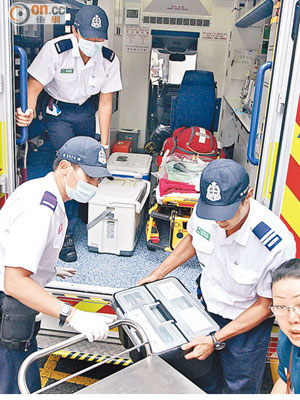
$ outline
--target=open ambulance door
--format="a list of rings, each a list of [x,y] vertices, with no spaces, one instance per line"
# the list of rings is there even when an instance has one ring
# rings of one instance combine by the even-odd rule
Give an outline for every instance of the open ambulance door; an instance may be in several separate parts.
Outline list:
[[[270,90],[265,122],[264,135],[261,150],[256,189],[256,198],[267,206],[282,219],[294,236],[297,244],[297,257],[300,257],[300,122],[300,41],[299,32],[300,0],[282,0],[281,5],[278,27],[276,34],[272,72],[270,79]]]

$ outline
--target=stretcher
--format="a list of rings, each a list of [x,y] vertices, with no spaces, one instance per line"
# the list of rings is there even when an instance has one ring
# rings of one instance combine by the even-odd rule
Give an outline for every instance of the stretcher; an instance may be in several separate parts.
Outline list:
[[[160,170],[156,176],[157,180],[155,187],[151,195],[149,205],[149,217],[146,226],[146,238],[147,248],[152,251],[159,249],[164,251],[171,252],[176,246],[187,234],[187,223],[191,216],[194,207],[197,203],[199,198],[199,185],[201,173],[209,161],[205,159],[195,156],[185,156],[173,155],[163,160]],[[159,229],[160,221],[168,221],[169,229],[167,243],[161,243]]]

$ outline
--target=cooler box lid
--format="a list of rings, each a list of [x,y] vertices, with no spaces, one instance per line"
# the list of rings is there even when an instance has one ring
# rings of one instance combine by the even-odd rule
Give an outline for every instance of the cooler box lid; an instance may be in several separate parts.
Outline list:
[[[126,206],[136,206],[136,211],[138,214],[141,210],[149,194],[150,190],[150,182],[143,180],[139,180],[131,178],[113,178],[115,180],[103,179],[99,185],[96,195],[91,199],[89,203],[91,204],[109,206],[121,206],[119,207]]]
[[[107,168],[111,174],[115,173],[119,171],[123,173],[126,172],[139,173],[142,175],[149,174],[150,169],[151,165],[152,157],[149,155],[144,154],[128,153],[114,152],[109,158],[107,164]]]
[[[118,316],[131,319],[140,324],[144,329],[149,339],[154,353],[159,354],[180,346],[185,343],[199,336],[208,334],[219,329],[218,325],[215,322],[208,314],[198,299],[190,294],[180,281],[174,277],[170,277],[155,282],[117,292],[113,296],[113,305]],[[134,340],[134,337],[130,336]]]

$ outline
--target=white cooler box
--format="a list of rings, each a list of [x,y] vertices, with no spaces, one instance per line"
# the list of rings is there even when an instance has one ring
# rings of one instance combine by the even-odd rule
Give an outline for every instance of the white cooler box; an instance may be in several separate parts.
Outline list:
[[[126,153],[116,152],[111,155],[108,160],[107,164],[107,168],[112,175],[117,176],[124,177],[128,177],[140,179],[150,180],[150,172],[152,157],[149,155],[144,154]]]
[[[150,191],[150,182],[141,179],[123,178],[116,178],[113,180],[104,179],[100,184],[97,193],[89,203],[88,218],[88,249],[93,252],[104,253],[109,253],[128,256],[132,255],[142,229],[144,206]]]

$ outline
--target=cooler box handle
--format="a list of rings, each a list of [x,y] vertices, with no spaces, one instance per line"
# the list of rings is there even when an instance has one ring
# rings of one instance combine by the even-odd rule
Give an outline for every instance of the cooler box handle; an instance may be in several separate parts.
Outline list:
[[[136,212],[139,214],[143,208],[148,197],[150,192],[150,189],[151,185],[149,181],[145,181],[147,188],[146,186],[146,191],[141,202],[137,201],[135,202],[136,206]]]

